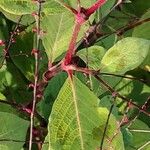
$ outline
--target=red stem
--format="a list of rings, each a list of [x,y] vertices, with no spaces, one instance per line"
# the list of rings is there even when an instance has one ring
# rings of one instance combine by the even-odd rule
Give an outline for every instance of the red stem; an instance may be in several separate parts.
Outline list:
[[[81,24],[77,22],[76,21],[72,36],[68,49],[66,54],[65,59],[64,65],[67,65],[71,63],[72,57],[75,53],[75,49],[76,43],[78,36],[81,26]]]
[[[72,58],[75,53],[76,47],[75,48],[76,44],[76,43],[78,36],[81,26],[90,16],[92,14],[106,2],[106,0],[99,0],[89,8],[87,9],[82,8],[84,9],[80,10],[76,13],[76,11],[72,13],[74,13],[76,18],[75,19],[75,25],[72,36],[68,49],[66,54],[65,59],[62,64],[61,66],[63,71],[64,69],[68,74],[68,75],[72,77],[72,69],[71,69],[67,67],[70,63],[71,65]]]
[[[67,65],[71,63],[72,56],[75,54],[75,47],[78,35],[82,24],[86,21],[82,16],[83,15],[79,14],[83,12],[77,12],[79,13],[74,15],[76,15],[76,20],[75,25],[72,36],[68,49],[66,54],[65,61],[65,65]],[[106,2],[106,0],[99,0],[84,12],[87,18],[92,14]]]
[[[89,16],[92,14],[103,5],[106,1],[107,0],[99,0],[89,8],[87,10],[86,15]]]

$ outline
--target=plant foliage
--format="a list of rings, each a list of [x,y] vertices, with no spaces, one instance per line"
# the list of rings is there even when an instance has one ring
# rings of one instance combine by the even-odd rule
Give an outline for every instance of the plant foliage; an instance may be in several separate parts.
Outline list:
[[[0,150],[98,150],[131,150],[135,149],[142,150],[150,150],[150,44],[150,4],[145,0],[85,0],[0,0],[0,123]]]

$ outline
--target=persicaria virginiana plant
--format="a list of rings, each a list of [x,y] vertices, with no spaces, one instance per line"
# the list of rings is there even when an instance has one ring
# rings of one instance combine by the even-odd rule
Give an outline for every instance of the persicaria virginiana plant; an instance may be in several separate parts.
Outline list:
[[[0,0],[0,104],[0,150],[135,150],[150,150],[150,47],[150,3],[146,0]]]

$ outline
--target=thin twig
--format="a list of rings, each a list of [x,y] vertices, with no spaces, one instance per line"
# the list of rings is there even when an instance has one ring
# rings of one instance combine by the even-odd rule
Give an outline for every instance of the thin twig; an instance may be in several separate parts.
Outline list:
[[[140,110],[134,118],[132,118],[132,119],[129,123],[127,127],[129,128],[135,121],[139,116],[141,112]],[[146,110],[147,106],[148,103],[150,99],[148,98],[145,102],[141,107],[141,109]]]
[[[22,15],[18,20],[16,25],[11,33],[10,37],[8,41],[8,43],[5,50],[6,55],[7,55],[10,48],[12,44],[12,43],[15,33],[19,26],[22,18],[24,16]]]
[[[127,31],[132,29],[136,27],[137,26],[141,25],[142,24],[150,21],[150,18],[148,18],[135,22],[128,24],[126,27],[118,29],[119,30],[114,32],[118,34],[117,35],[121,36],[122,35]]]
[[[113,143],[112,142],[119,133],[121,126],[126,124],[127,123],[128,123],[127,113],[129,112],[130,107],[127,107],[125,112],[120,122],[119,123],[119,124],[116,131],[110,140],[109,144]]]
[[[38,13],[36,17],[35,15],[36,25],[37,30],[36,45],[36,50],[38,51],[34,52],[35,60],[35,66],[34,81],[34,85],[33,96],[33,100],[32,109],[30,117],[30,131],[29,146],[29,150],[32,150],[32,146],[33,134],[34,118],[34,114],[36,106],[37,96],[37,90],[38,80],[39,76],[38,78],[39,66],[39,56],[40,40],[40,27],[41,11],[41,0],[39,0],[38,2],[37,0],[38,6]]]
[[[96,42],[98,42],[110,36],[110,35],[117,34],[119,36],[121,36],[126,32],[144,23],[149,22],[150,22],[150,18],[148,18],[141,20],[134,21],[129,24],[126,25],[120,28],[116,29],[117,30],[110,33],[104,33],[101,31],[99,30],[101,30],[101,26],[103,26],[102,23],[104,23],[105,19],[105,18],[103,19],[99,22],[94,25],[91,26],[90,29],[87,30],[86,35],[85,37],[81,39],[79,43],[77,43],[76,48],[76,49],[80,49],[82,47],[83,49],[86,45],[86,48],[87,46],[89,47],[95,43]],[[85,44],[87,43],[86,40],[87,42],[88,40],[88,45]]]
[[[136,108],[141,112],[147,115],[148,116],[150,116],[150,113],[146,112],[143,108],[142,110],[142,107],[141,107],[136,104],[132,102],[131,103],[131,99],[129,99],[121,95],[116,91],[109,85],[104,81],[97,75],[94,75],[95,78],[101,83],[102,83],[102,84],[106,89],[112,93],[116,93],[116,97],[118,97],[125,101],[125,102],[130,103],[130,105],[135,107]]]
[[[113,76],[118,77],[125,78],[133,80],[136,80],[144,83],[147,82],[143,79],[141,79],[134,77],[126,76],[114,74],[108,73],[102,73],[104,72],[100,73],[100,75]]]
[[[99,35],[97,35],[97,40],[96,38],[97,42],[98,42],[102,40],[103,39],[104,39],[113,34],[118,34],[116,35],[121,36],[126,32],[144,23],[149,22],[150,22],[150,18],[146,18],[146,19],[135,21],[137,22],[133,21],[133,22],[122,27],[111,33],[106,33],[101,35],[103,36]]]
[[[114,105],[114,103],[113,103],[110,108],[109,112],[105,126],[102,138],[100,145],[100,150],[103,150],[103,146],[106,133],[109,121],[111,115]]]

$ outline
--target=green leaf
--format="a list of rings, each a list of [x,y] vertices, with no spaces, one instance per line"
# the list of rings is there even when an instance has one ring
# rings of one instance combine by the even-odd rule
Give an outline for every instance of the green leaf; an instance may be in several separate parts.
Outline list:
[[[61,13],[53,15],[48,15],[43,18],[42,23],[42,27],[45,32],[46,30],[46,34],[45,34],[42,39],[43,43],[44,46],[49,59],[52,62],[65,51],[69,43],[69,39],[70,41],[73,25],[73,16],[68,13],[64,12],[66,13]]]
[[[133,37],[137,37],[146,39],[150,40],[150,31],[149,33],[150,29],[150,21],[148,22],[142,23],[142,24],[134,28],[134,30],[132,34]],[[148,11],[144,14],[140,20],[144,20],[145,19],[150,18],[150,10]]]
[[[0,100],[5,100],[7,98],[4,96],[5,95],[0,92]]]
[[[47,134],[47,135],[44,142],[42,146],[42,150],[48,150],[49,148],[49,142],[48,144],[49,138],[49,134]]]
[[[92,46],[87,49],[86,48],[84,49],[83,49],[77,53],[78,56],[87,64],[89,65],[87,66],[93,69],[97,70],[99,69],[101,60],[105,53],[105,49],[103,47],[99,46]]]
[[[16,41],[17,42],[13,44],[10,53],[9,51],[10,56],[14,63],[20,70],[25,76],[28,80],[33,81],[34,79],[34,57],[31,53],[33,48],[34,38],[34,34],[31,32],[22,32],[18,37],[17,35]]]
[[[47,140],[48,138],[49,145],[49,149],[66,149],[68,150],[73,149],[77,150],[80,149],[85,150],[89,150],[99,148],[99,146],[102,136],[105,125],[106,119],[107,119],[108,111],[106,108],[100,108],[98,107],[98,103],[99,99],[83,84],[76,78],[74,76],[72,81],[69,79],[67,79],[60,92],[53,106],[52,112],[50,117],[49,120],[48,131],[49,129]],[[114,146],[114,147],[123,150],[124,148],[121,134],[119,133],[112,143],[108,145],[107,140],[107,138],[104,145],[107,147],[110,146]],[[115,119],[112,115],[108,126],[108,131],[106,132],[107,136],[106,137],[111,137],[113,136],[115,128],[116,130],[117,128],[117,124]],[[118,145],[119,142],[119,147]]]
[[[144,60],[147,57],[150,46],[150,44],[149,40],[147,40],[139,38],[134,38],[128,37],[119,41],[111,48],[107,51],[103,58],[101,62],[101,71],[104,72],[112,73],[123,74],[128,71],[137,68]]]
[[[54,104],[51,115],[49,120],[50,122],[49,126],[50,138],[50,147],[53,149],[87,149],[88,147],[92,149],[96,148],[95,144],[99,141],[92,140],[92,129],[93,131],[96,126],[98,129],[99,125],[97,123],[99,119],[98,113],[96,109],[98,100],[95,96],[90,94],[84,86],[76,79],[74,79],[74,83],[75,85],[68,79],[67,79],[59,94],[55,104]],[[62,120],[59,119],[61,116]],[[78,90],[76,89],[80,89],[80,91]],[[89,135],[87,134],[89,131]],[[88,120],[88,125],[87,123]]]
[[[127,147],[127,150],[132,150],[132,147],[135,147],[135,149],[139,149],[143,146],[142,150],[143,149],[144,150],[148,150],[150,147],[149,143],[148,145],[144,145],[150,141],[150,129],[146,124],[141,121],[137,119],[132,125],[133,126],[129,127],[129,130],[132,134],[132,144],[131,142],[130,146]]]
[[[21,149],[25,142],[13,142],[16,141],[25,141],[26,137],[26,133],[29,125],[29,122],[20,118],[19,117],[12,114],[11,114],[4,112],[0,112],[0,123],[1,121],[0,128],[0,149],[3,150],[17,150]]]
[[[90,7],[95,1],[96,0],[85,0],[87,1],[83,0],[80,0],[81,6],[85,7],[86,8]],[[76,0],[64,0],[66,3],[76,9],[77,9],[78,5]],[[57,0],[60,1],[62,0]]]
[[[127,25],[129,22],[131,18],[127,15],[123,13],[121,12],[123,11],[116,10],[114,11],[112,11],[111,14],[112,17],[108,17],[107,22],[106,20],[107,24],[107,28],[108,27],[112,30],[110,31],[115,31],[119,29],[119,28],[123,28],[122,27]]]
[[[12,5],[7,5],[9,2],[9,0],[7,0],[4,2],[0,1],[0,10],[8,19],[13,21],[14,22],[18,22],[18,20],[22,15],[22,18],[20,22],[20,24],[27,25],[32,23],[33,21],[34,23],[34,18],[31,14],[33,13],[31,12],[36,12],[38,10],[36,4],[30,0],[23,0],[25,1],[19,0],[15,0],[11,1]],[[42,8],[41,12],[42,16],[45,15],[61,13],[67,10],[62,6],[61,7],[60,3],[53,0],[49,0],[42,4]],[[24,7],[27,9],[22,9],[22,7]],[[20,10],[21,8],[21,12]]]
[[[114,5],[116,2],[116,0],[107,0],[107,2],[102,6],[98,12],[97,16],[98,14],[98,21],[101,17],[102,18],[108,15],[111,10],[111,9]]]
[[[36,11],[38,10],[37,3],[31,0],[1,0],[0,3],[0,8],[2,9],[2,13],[4,11],[11,14],[16,15],[24,15],[31,14]],[[52,14],[57,13],[64,12],[65,8],[62,6],[61,6],[59,1],[51,0],[46,1],[43,5],[42,3],[42,12],[44,12],[46,14]]]
[[[28,25],[33,23],[35,20],[32,16],[28,14],[29,15],[23,15],[22,18],[21,17],[21,16],[22,15],[17,15],[11,14],[3,10],[2,11],[2,12],[5,16],[6,18],[16,23],[17,23],[19,22],[17,21],[21,18],[21,21],[20,19],[20,24],[23,25],[28,26]],[[0,10],[1,12],[1,7]]]
[[[53,14],[62,13],[66,11],[66,8],[62,5],[61,4],[61,0],[49,0],[45,2],[43,6],[43,10],[42,11],[47,15]]]
[[[104,47],[105,49],[109,49],[110,48],[116,43],[117,39],[117,35],[115,34],[113,34],[107,37],[108,38],[103,38],[96,43],[96,45],[98,45]],[[111,32],[115,30],[109,30],[105,32]]]
[[[32,92],[28,90],[26,80],[24,80],[24,76],[20,73],[19,69],[10,61],[11,62],[7,62],[7,67],[5,64],[0,70],[0,91],[6,98],[8,100],[12,102],[12,100],[17,103],[28,103],[32,98]]]
[[[5,94],[0,93],[0,100],[5,100],[7,98],[3,95]]]
[[[132,135],[130,131],[128,130],[129,129],[124,127],[121,129],[122,133],[125,147],[125,150],[129,150],[130,145],[129,147],[130,144],[131,146],[133,136]],[[132,147],[131,150],[133,150]]]
[[[150,7],[150,3],[147,3],[147,0],[131,0],[132,2],[125,5],[125,7],[127,10],[125,10],[125,11],[129,10],[127,11],[130,12],[132,14],[134,14],[139,17],[145,13]]]
[[[18,110],[16,109],[10,105],[9,104],[1,103],[0,104],[0,112],[4,112],[16,115],[19,115],[20,112],[16,111]],[[4,100],[4,102],[5,102],[5,101]]]
[[[28,0],[1,0],[0,3],[0,7],[5,11],[12,14],[19,15],[31,14],[32,12],[37,10],[37,6],[36,3],[32,2],[34,1]]]
[[[140,68],[141,68],[149,72],[150,72],[150,50],[149,48],[149,52],[147,56],[143,62],[140,66]]]

